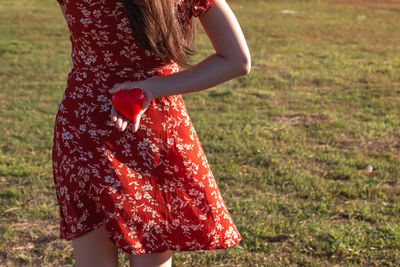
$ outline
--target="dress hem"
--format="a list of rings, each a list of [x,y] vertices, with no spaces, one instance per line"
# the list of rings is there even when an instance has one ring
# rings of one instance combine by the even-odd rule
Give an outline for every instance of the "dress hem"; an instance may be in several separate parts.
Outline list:
[[[240,234],[238,239],[236,239],[234,243],[228,245],[224,245],[213,247],[196,248],[192,249],[188,247],[186,248],[169,248],[169,247],[161,249],[155,250],[146,251],[145,253],[130,253],[126,251],[127,250],[120,247],[119,247],[112,237],[112,235],[108,230],[108,237],[111,242],[119,249],[127,254],[138,255],[157,253],[161,253],[170,250],[174,252],[183,252],[206,251],[217,250],[226,249],[234,246],[238,244],[242,240],[242,236]],[[107,224],[106,222],[102,222],[98,224],[94,224],[94,226],[90,229],[84,232],[81,232],[71,237],[67,237],[60,234],[60,239],[68,241],[70,241],[83,236],[88,233],[92,231],[97,229],[104,224],[107,230]]]

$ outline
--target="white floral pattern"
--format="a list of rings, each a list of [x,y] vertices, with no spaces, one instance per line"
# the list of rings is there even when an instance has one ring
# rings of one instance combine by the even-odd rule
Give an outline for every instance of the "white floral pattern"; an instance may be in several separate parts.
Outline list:
[[[241,237],[226,208],[208,163],[203,149],[187,112],[181,94],[154,99],[142,117],[139,130],[134,133],[129,128],[120,133],[115,127],[105,124],[109,120],[112,102],[107,90],[116,83],[132,80],[138,80],[178,72],[180,66],[174,62],[164,62],[138,45],[133,38],[121,4],[118,0],[57,0],[65,5],[67,22],[71,35],[73,68],[68,77],[67,86],[56,114],[52,152],[53,172],[60,212],[60,237],[67,240],[81,236],[105,223],[110,239],[125,252],[135,254],[160,252],[170,249],[174,251],[224,248],[232,246],[240,241]],[[212,6],[215,0],[198,0],[188,1],[176,0],[177,15],[184,28],[190,16],[198,16]],[[191,11],[184,14],[183,9]]]

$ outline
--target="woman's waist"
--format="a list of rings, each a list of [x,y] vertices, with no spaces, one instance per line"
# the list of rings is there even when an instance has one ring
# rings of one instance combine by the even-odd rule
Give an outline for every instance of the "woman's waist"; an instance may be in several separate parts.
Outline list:
[[[111,99],[111,94],[107,93],[116,83],[120,83],[128,81],[145,80],[157,76],[163,76],[178,72],[181,67],[176,63],[172,61],[164,66],[156,66],[152,68],[145,68],[141,69],[134,66],[78,66],[74,65],[68,76],[67,84],[65,94],[70,97],[76,99],[77,102],[93,101]],[[177,102],[182,101],[180,95],[173,95],[175,96],[162,97],[156,100],[159,104],[170,102]]]
[[[113,73],[122,76],[126,74],[131,77],[133,76],[138,78],[143,76],[143,78],[150,78],[147,76],[158,76],[167,75],[178,72],[180,68],[179,64],[172,61],[168,62],[170,63],[164,65],[150,66],[140,66],[118,65],[105,65],[91,66],[79,65],[75,64],[70,72],[90,72],[94,73],[99,72]]]

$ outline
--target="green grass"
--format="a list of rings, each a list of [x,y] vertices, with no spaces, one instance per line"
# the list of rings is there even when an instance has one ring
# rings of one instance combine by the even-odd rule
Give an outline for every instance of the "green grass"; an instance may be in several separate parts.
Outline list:
[[[208,90],[184,95],[185,102],[225,201],[243,239],[238,245],[226,250],[174,254],[173,262],[178,266],[400,266],[400,45],[398,31],[400,3],[379,1],[245,1],[233,0],[228,1],[239,20],[248,42],[252,57],[252,69],[249,75],[237,78]],[[0,4],[0,130],[0,265],[63,266],[73,263],[71,243],[58,239],[58,209],[51,171],[51,150],[54,119],[66,82],[66,77],[71,67],[68,30],[55,0],[2,0]],[[197,38],[198,49],[197,62],[214,51],[204,33]],[[375,168],[373,173],[362,171],[370,164]],[[120,254],[121,267],[126,263],[126,255]],[[284,9],[295,10],[295,14],[281,14]]]

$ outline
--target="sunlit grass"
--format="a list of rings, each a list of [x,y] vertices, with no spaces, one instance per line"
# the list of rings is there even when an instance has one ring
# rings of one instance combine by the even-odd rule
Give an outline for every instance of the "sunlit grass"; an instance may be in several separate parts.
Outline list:
[[[211,89],[183,96],[187,108],[230,212],[243,237],[239,244],[227,250],[173,254],[176,266],[318,266],[351,265],[396,266],[400,264],[400,181],[400,46],[398,28],[400,4],[368,1],[233,1],[229,3],[240,21],[252,54],[252,69],[249,75],[240,77]],[[68,30],[55,0],[6,0],[0,2],[0,82],[1,128],[0,143],[0,265],[40,265],[55,266],[70,265],[73,261],[71,244],[58,239],[58,210],[51,169],[51,150],[54,120],[71,65]],[[197,39],[198,49],[197,61],[213,52],[212,46],[202,33]],[[120,254],[121,266],[126,266],[126,255]],[[368,165],[373,165],[373,173],[364,171]]]

